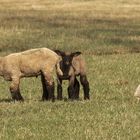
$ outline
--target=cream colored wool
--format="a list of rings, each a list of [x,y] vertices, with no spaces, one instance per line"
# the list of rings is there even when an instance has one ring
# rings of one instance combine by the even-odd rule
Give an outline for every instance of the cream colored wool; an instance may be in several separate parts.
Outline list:
[[[55,66],[58,74],[62,75],[62,71],[60,70],[59,65],[60,57],[54,52],[46,48],[39,48],[37,49],[33,49],[18,53],[14,53],[7,56],[3,57],[0,58],[0,75],[3,76],[5,80],[7,80],[11,81],[13,77],[21,78],[24,77],[37,76],[42,72],[44,72],[44,74],[51,73],[53,70]]]
[[[140,98],[140,85],[138,85],[138,86],[134,94],[134,95],[138,100],[139,102]]]
[[[56,73],[60,75],[64,75],[63,74],[60,68],[59,63],[61,59],[57,54],[49,49],[45,48],[40,48],[36,49],[32,49],[22,52],[17,53],[13,53],[4,57],[0,57],[0,76],[4,77],[4,79],[8,81],[12,81],[10,86],[10,90],[13,98],[15,95],[15,91],[16,93],[19,89],[20,79],[23,77],[28,77],[37,76],[42,74],[47,82],[49,86],[53,85],[53,78],[52,73],[53,75],[53,70],[56,69]]]
[[[78,75],[80,73],[82,75],[86,75],[86,66],[84,57],[83,57],[81,53],[80,55],[73,57],[72,64],[74,69],[75,75]]]

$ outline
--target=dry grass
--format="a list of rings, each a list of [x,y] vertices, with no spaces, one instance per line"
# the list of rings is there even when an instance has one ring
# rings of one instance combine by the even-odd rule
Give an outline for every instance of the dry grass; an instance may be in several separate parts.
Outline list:
[[[105,0],[107,1],[101,0],[0,0],[0,54],[5,55],[14,52],[20,51],[31,48],[46,47],[53,49],[59,49],[73,51],[82,51],[85,55],[88,68],[88,77],[90,84],[91,101],[82,101],[83,97],[82,90],[80,94],[81,101],[77,102],[64,101],[48,102],[40,102],[42,89],[41,87],[40,78],[23,79],[21,82],[21,90],[22,94],[25,99],[25,103],[12,103],[7,83],[1,77],[0,90],[0,140],[30,139],[61,140],[65,139],[75,140],[73,139],[82,140],[111,140],[132,140],[130,139],[138,140],[140,137],[139,128],[140,108],[133,97],[133,94],[137,86],[140,82],[139,76],[140,74],[140,56],[138,52],[140,52],[140,0]],[[67,98],[67,82],[64,82],[64,97]]]
[[[88,1],[81,0],[73,1],[71,0],[49,1],[29,0],[31,1],[24,0],[16,1],[18,0],[6,1],[2,0],[0,6],[0,18],[1,22],[0,27],[0,49],[4,52],[6,48],[10,51],[18,51],[23,50],[34,47],[39,47],[60,48],[65,50],[68,48],[72,48],[69,50],[79,50],[84,51],[87,47],[85,53],[100,54],[124,53],[127,52],[139,52],[140,50],[139,44],[140,40],[140,29],[139,24],[140,20],[140,7],[139,9],[140,2],[136,0],[132,2],[133,1],[127,1],[121,0],[117,1],[113,0],[105,1],[100,0]]]

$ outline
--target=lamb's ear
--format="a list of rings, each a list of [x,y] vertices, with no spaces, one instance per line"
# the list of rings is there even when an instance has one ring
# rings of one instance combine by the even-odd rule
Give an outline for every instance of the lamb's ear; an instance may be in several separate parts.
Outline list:
[[[55,54],[56,53],[60,56],[64,56],[66,54],[62,51],[58,50],[54,50]]]
[[[83,53],[79,52],[75,52],[70,55],[73,57],[75,57]]]

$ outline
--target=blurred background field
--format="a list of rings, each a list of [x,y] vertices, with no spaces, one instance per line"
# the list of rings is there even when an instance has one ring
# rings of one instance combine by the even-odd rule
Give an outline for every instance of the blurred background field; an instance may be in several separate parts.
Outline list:
[[[63,139],[78,140],[139,140],[140,136],[139,128],[140,129],[139,121],[140,115],[140,105],[136,103],[136,100],[133,96],[136,88],[140,82],[140,11],[140,0],[106,0],[108,1],[100,0],[0,0],[0,55],[3,56],[15,52],[23,51],[30,48],[47,47],[51,49],[60,49],[66,51],[81,51],[86,58],[87,66],[87,74],[90,84],[90,89],[91,101],[84,101],[82,87],[80,94],[80,101],[56,101],[55,103],[49,102],[41,102],[42,86],[41,88],[40,77],[36,78],[21,79],[21,90],[22,94],[25,99],[25,103],[12,103],[8,87],[10,85],[0,77],[0,139],[4,140],[15,139],[32,139],[63,140]],[[63,94],[66,99],[67,97],[67,88],[68,82],[65,80]]]
[[[65,50],[80,50],[86,53],[101,54],[123,53],[132,52],[140,52],[139,42],[140,44],[140,2],[137,0],[133,1],[127,0],[118,0],[120,1],[110,0],[106,1],[100,0],[86,1],[88,0],[75,0],[77,1],[69,0],[50,0],[19,0],[21,1],[13,0],[0,0],[0,51],[19,51],[31,48],[41,47],[58,48]]]

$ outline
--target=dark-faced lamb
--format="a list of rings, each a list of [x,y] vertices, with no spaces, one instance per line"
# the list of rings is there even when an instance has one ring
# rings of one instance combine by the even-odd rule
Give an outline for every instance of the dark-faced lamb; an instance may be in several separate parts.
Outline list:
[[[63,75],[61,75],[57,74],[58,79],[57,86],[57,99],[61,100],[63,98],[62,95],[62,81],[65,80],[69,80],[68,93],[68,98],[71,99],[79,99],[79,95],[80,85],[76,77],[79,76],[80,76],[80,81],[83,87],[84,95],[84,99],[90,99],[89,92],[89,83],[87,79],[86,73],[86,69],[84,57],[82,56],[81,52],[66,53],[62,51],[58,50],[55,50],[56,53],[62,57],[62,60],[60,62],[60,67],[63,73]]]
[[[20,81],[21,78],[25,77],[29,77],[41,75],[43,89],[43,93],[42,100],[47,100],[52,99],[54,102],[54,83],[52,75],[54,68],[56,68],[56,73],[61,75],[63,74],[59,66],[59,62],[61,58],[53,51],[49,49],[45,48],[39,48],[37,49],[32,49],[22,52],[17,53],[13,53],[9,55],[2,57],[0,57],[0,76],[4,77],[5,80],[10,81],[11,81],[10,90],[12,97],[15,100],[19,100],[23,101],[23,97],[21,96],[19,87]]]

